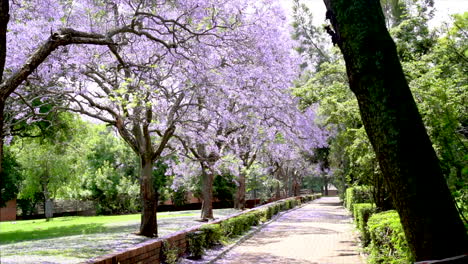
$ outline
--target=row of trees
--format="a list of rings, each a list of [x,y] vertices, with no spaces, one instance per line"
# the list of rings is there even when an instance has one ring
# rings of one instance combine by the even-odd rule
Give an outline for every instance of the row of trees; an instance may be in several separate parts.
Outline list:
[[[23,132],[24,127],[45,122],[50,113],[67,111],[89,116],[114,128],[138,158],[138,170],[129,158],[122,167],[111,156],[101,160],[97,157],[90,159],[98,163],[89,165],[93,178],[92,183],[85,183],[90,192],[100,184],[99,179],[104,177],[108,181],[130,181],[123,184],[130,188],[135,181],[139,182],[142,205],[142,218],[140,233],[146,236],[157,236],[156,211],[162,184],[167,175],[176,177],[176,186],[180,185],[181,179],[190,175],[201,177],[202,219],[212,219],[213,183],[215,176],[228,172],[237,177],[237,207],[242,208],[245,201],[246,179],[250,171],[257,167],[266,168],[279,179],[289,179],[296,193],[308,168],[304,157],[311,156],[314,148],[326,146],[327,132],[316,125],[314,107],[298,112],[297,102],[287,89],[297,74],[297,58],[291,52],[292,45],[281,8],[275,1],[262,1],[254,3],[250,1],[168,1],[158,2],[135,0],[103,1],[2,1],[3,35],[0,52],[4,62],[2,82],[0,86],[0,115],[5,118],[0,121],[0,142],[11,141],[13,135]],[[47,208],[51,197],[48,183],[52,177],[67,177],[77,164],[75,156],[62,154],[72,151],[77,145],[65,135],[44,135],[41,130],[39,141],[26,140],[34,164],[27,173],[37,175],[36,183],[41,184]],[[63,164],[58,171],[52,171],[49,162]],[[136,179],[131,177],[127,170],[136,170],[140,173]],[[1,163],[2,181],[13,174],[6,173]],[[279,197],[281,187],[278,181],[276,188]],[[104,148],[107,142],[99,142],[99,148]],[[76,126],[71,126],[71,133],[77,133]],[[113,180],[109,175],[117,175]]]
[[[287,182],[291,193],[297,192],[304,175],[319,174],[326,183],[332,173],[340,186],[356,183],[370,183],[376,187],[376,203],[381,207],[395,206],[400,214],[407,238],[417,260],[446,257],[464,253],[467,238],[443,176],[455,195],[466,191],[465,157],[466,143],[464,102],[466,94],[465,17],[457,17],[456,27],[436,35],[428,29],[427,22],[431,16],[433,1],[342,1],[325,1],[329,25],[325,29],[344,57],[326,45],[324,32],[310,24],[311,13],[295,1],[294,36],[299,46],[291,41],[281,9],[276,1],[167,1],[159,2],[136,0],[105,1],[12,1],[3,0],[0,11],[0,65],[2,69],[0,89],[0,143],[21,131],[23,123],[42,122],[48,113],[64,110],[87,115],[113,127],[138,158],[140,194],[143,201],[141,235],[157,236],[156,209],[162,184],[167,176],[175,177],[174,188],[188,183],[190,177],[199,179],[203,201],[202,219],[212,218],[212,188],[215,176],[227,173],[236,176],[238,185],[237,206],[242,208],[248,176],[274,175],[276,196],[280,196],[280,181]],[[288,86],[302,73],[294,93],[302,99],[302,111],[297,110],[297,100],[290,96]],[[2,183],[14,174],[5,174],[5,169],[19,167],[14,161],[7,166],[0,165]],[[303,56],[302,70],[293,66],[302,62],[289,51],[294,45]],[[320,126],[313,122],[317,110],[320,114]],[[408,80],[418,104],[412,99]],[[426,130],[436,146],[434,152]]]
[[[378,207],[383,210],[394,208],[399,212],[408,242],[416,259],[423,260],[442,258],[462,254],[467,244],[466,232],[452,197],[456,198],[460,207],[466,207],[466,194],[468,180],[466,172],[467,141],[466,134],[466,61],[466,14],[454,16],[452,26],[446,25],[431,31],[427,24],[433,15],[433,1],[379,1],[352,1],[324,1],[327,7],[327,15],[330,25],[323,29],[315,27],[310,23],[311,15],[306,6],[295,1],[295,36],[300,43],[298,50],[308,62],[302,65],[308,69],[295,89],[295,94],[301,98],[304,106],[320,102],[318,112],[325,117],[322,125],[330,127],[337,132],[330,138],[326,159],[333,169],[334,181],[341,190],[353,184],[374,186],[374,199]],[[323,44],[328,35],[343,54],[333,47]],[[454,232],[458,236],[450,239],[455,243],[445,243]],[[387,28],[394,40],[387,33]]]

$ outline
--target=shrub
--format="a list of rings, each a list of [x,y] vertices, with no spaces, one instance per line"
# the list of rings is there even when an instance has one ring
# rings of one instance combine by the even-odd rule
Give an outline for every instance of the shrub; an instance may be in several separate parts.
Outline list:
[[[200,259],[202,256],[206,247],[206,233],[201,231],[194,231],[196,232],[187,233],[186,238],[187,238],[188,246],[188,251],[193,259]]]
[[[314,194],[310,195],[301,196],[301,202],[303,203],[311,201],[315,199],[316,199],[316,195],[312,195]]]
[[[223,235],[226,237],[234,237],[241,234],[246,231],[250,228],[250,225],[248,225],[248,219],[244,215],[241,215],[234,217],[227,220],[221,223],[221,226],[223,230]]]
[[[369,247],[367,248],[369,252],[369,263],[374,264],[379,264],[383,263],[388,264],[403,264],[410,263],[413,261],[402,227],[398,213],[393,210],[375,214],[370,217],[368,221],[368,229],[371,241]]]
[[[266,210],[257,210],[249,212],[249,214],[253,214],[255,216],[255,220],[253,225],[255,225],[255,226],[261,223],[266,221]]]
[[[375,212],[375,208],[374,204],[368,203],[356,203],[358,204],[354,204],[354,213],[356,226],[360,232],[362,242],[364,247],[368,245],[370,241],[370,237],[367,225],[368,220],[371,215]]]
[[[275,203],[273,206],[273,215],[275,215],[280,212],[281,206],[279,203]]]
[[[162,258],[163,262],[169,264],[173,264],[177,263],[178,257],[178,247],[175,246],[168,241],[166,240],[163,241],[162,250]]]
[[[269,220],[273,217],[274,213],[274,208],[273,206],[269,206],[266,211],[266,219]]]
[[[220,243],[223,233],[220,224],[206,224],[201,227],[200,230],[201,231],[205,234],[205,245],[206,247],[210,247]]]
[[[345,204],[349,211],[353,214],[353,204],[360,203],[368,203],[372,202],[372,194],[371,190],[369,186],[357,186],[349,188],[346,191],[346,195]]]

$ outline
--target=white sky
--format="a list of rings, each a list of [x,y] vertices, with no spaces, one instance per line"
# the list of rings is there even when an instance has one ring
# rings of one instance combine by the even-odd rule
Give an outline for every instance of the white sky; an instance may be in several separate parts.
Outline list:
[[[450,14],[468,12],[468,0],[435,0],[435,6],[436,10],[434,19],[430,23],[431,26],[436,26],[443,22],[449,20]],[[322,0],[301,0],[308,5],[313,14],[313,20],[316,25],[320,25],[325,23],[325,6]],[[291,13],[292,0],[280,0],[282,5]]]

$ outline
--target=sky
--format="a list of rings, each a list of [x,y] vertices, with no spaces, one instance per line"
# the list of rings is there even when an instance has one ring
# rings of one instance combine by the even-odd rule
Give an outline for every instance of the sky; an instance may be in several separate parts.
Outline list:
[[[435,6],[436,10],[434,19],[429,24],[433,27],[439,25],[444,21],[449,21],[450,14],[468,12],[468,0],[435,0]],[[313,18],[314,24],[319,25],[325,23],[325,6],[322,0],[301,0],[308,5],[314,16]],[[291,13],[292,0],[280,0],[283,6]]]

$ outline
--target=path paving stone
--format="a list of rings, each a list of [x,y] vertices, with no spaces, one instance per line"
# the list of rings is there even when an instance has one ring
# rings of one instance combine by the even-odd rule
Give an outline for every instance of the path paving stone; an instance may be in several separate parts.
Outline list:
[[[347,211],[341,206],[337,197],[323,197],[295,210],[286,213],[251,237],[231,250],[223,257],[214,262],[218,264],[248,263],[291,264],[364,264],[365,262],[359,254],[359,248],[356,242],[352,220]]]

